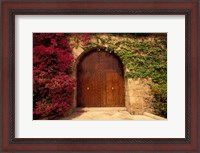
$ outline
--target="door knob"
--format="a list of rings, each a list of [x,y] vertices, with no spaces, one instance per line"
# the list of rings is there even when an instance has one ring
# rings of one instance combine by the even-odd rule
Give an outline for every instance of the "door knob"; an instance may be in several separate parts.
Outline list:
[[[87,90],[89,90],[89,87],[87,87]]]
[[[112,90],[114,90],[114,87],[112,87]]]

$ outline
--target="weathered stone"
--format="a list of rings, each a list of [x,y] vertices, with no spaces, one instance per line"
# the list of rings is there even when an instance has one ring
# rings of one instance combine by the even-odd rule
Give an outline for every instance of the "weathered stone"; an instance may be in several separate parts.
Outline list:
[[[138,102],[137,101],[137,97],[135,96],[131,96],[127,97],[129,100],[130,104]]]
[[[73,48],[72,52],[75,57],[78,57],[84,50],[80,47],[76,48]]]
[[[128,78],[129,79],[125,79],[125,106],[126,106],[129,113],[137,115],[138,114],[144,114],[142,113],[147,112],[151,113],[154,112],[153,104],[154,98],[153,93],[152,95],[151,86],[155,83],[153,83],[151,78],[140,78],[136,79]],[[75,57],[79,57],[84,50],[80,46],[76,48],[75,49],[74,47],[72,52]],[[137,37],[137,42],[152,41],[154,41],[154,38],[144,39],[138,39]],[[103,34],[99,37],[104,38],[108,38],[108,36],[104,34]],[[95,37],[90,40],[93,42],[97,42],[96,38]],[[112,37],[113,42],[114,41],[118,39],[120,39],[116,37]],[[125,68],[124,72],[129,72],[129,68]],[[75,70],[73,76],[76,76]],[[107,47],[107,44],[105,44],[103,45]],[[76,103],[74,106],[76,107]],[[76,102],[76,97],[75,100]]]

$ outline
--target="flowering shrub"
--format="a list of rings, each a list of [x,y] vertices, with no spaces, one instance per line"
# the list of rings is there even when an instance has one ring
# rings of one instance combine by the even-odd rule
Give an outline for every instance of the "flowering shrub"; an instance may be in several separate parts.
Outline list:
[[[74,79],[73,79],[68,75],[60,75],[62,76],[57,76],[50,80],[50,79],[43,84],[43,88],[39,88],[43,90],[39,90],[41,100],[37,101],[36,104],[34,111],[34,114],[39,115],[42,117],[49,116],[47,115],[53,114],[57,114],[57,116],[61,116],[65,114],[65,113],[70,107],[73,100],[73,96],[75,84]]]
[[[159,84],[155,85],[152,88],[155,99],[153,106],[155,109],[155,113],[166,118],[167,118],[167,84],[162,84],[158,85]]]
[[[72,48],[77,48],[79,46],[86,47],[89,43],[91,39],[91,34],[87,33],[73,33],[72,35],[71,33],[72,42],[71,40],[70,46],[72,46]]]
[[[153,93],[156,100],[163,103],[167,102],[167,84],[159,84],[161,85],[155,84],[157,85],[152,86]]]
[[[62,49],[66,51],[71,52],[71,50],[68,40],[66,39],[67,35],[68,34],[58,33],[34,33],[33,36],[33,47],[41,45],[44,45],[45,47],[54,46],[56,48]]]
[[[33,104],[34,108],[33,113],[35,119],[51,116],[49,115],[55,115],[56,117],[63,116],[70,108],[72,104],[75,85],[75,80],[70,75],[72,71],[72,66],[74,61],[74,57],[71,53],[71,50],[65,34],[59,33],[61,34],[44,33],[40,34],[34,33],[33,36],[33,47],[34,45],[33,52]]]

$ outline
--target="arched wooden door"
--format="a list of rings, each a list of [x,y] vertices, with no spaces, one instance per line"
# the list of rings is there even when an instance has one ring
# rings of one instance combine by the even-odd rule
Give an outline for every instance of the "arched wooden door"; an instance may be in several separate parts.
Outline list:
[[[105,51],[92,51],[87,54],[83,57],[81,59],[78,65],[77,70],[77,106],[80,107],[121,107],[125,106],[124,97],[124,82],[123,69],[123,65],[119,59],[114,55]]]

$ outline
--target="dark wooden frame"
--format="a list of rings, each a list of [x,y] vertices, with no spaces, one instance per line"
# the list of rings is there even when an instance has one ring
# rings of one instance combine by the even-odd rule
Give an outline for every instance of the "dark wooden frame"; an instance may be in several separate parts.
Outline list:
[[[198,59],[199,55],[198,50],[198,27],[199,23],[198,14],[199,9],[198,8],[199,2],[196,0],[164,0],[166,1],[156,0],[146,1],[140,2],[136,0],[91,1],[67,1],[59,0],[55,1],[49,0],[21,1],[7,0],[0,2],[2,10],[2,16],[1,20],[2,25],[0,38],[2,39],[1,44],[0,61],[2,61],[0,69],[2,74],[0,78],[1,88],[0,97],[2,97],[0,103],[1,118],[0,119],[1,152],[18,152],[25,151],[42,152],[46,151],[51,152],[59,151],[78,152],[87,152],[91,151],[96,152],[100,151],[113,152],[119,151],[122,152],[162,152],[191,153],[196,153],[200,152],[200,121],[198,116],[200,116],[200,108],[198,102],[199,81],[198,83],[199,68]],[[186,16],[186,54],[185,58],[186,62],[186,99],[185,97],[186,105],[186,138],[150,138],[129,138],[119,138],[121,139],[113,138],[104,139],[96,138],[87,139],[81,138],[67,139],[37,139],[31,138],[27,139],[19,138],[15,138],[15,118],[15,113],[14,109],[15,105],[15,59],[14,61],[15,53],[15,22],[14,18],[16,14],[29,15],[35,14],[40,15],[45,14],[49,15],[54,14],[88,14],[99,15],[97,14],[107,15],[128,14],[157,15],[161,14],[168,15],[176,15],[181,14]]]

